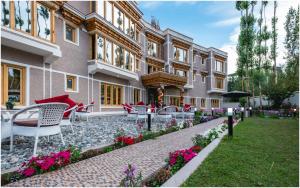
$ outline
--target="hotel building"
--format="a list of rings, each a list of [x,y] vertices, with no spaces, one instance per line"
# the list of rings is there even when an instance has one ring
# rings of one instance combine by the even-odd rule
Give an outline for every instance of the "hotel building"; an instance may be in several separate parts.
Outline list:
[[[1,104],[5,107],[5,102],[13,98],[20,107],[34,104],[34,100],[67,94],[76,101],[86,104],[95,101],[94,111],[101,112],[118,112],[123,110],[121,104],[126,103],[135,103],[142,101],[147,104],[154,102],[157,98],[157,89],[161,88],[164,94],[163,100],[166,105],[179,105],[185,103],[201,108],[221,108],[223,102],[222,93],[227,92],[227,53],[212,47],[207,48],[194,43],[192,38],[171,29],[161,30],[155,22],[149,23],[143,19],[143,15],[134,1],[2,1],[1,19]]]

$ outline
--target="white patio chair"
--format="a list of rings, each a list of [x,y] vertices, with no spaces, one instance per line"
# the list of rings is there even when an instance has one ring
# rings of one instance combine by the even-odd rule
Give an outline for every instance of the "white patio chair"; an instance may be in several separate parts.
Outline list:
[[[172,119],[172,113],[174,113],[174,109],[173,106],[167,106],[157,111],[156,118],[156,119],[164,121],[168,121],[168,120]],[[176,108],[175,111],[176,113]]]
[[[139,119],[144,119],[146,123],[147,119],[147,106],[141,105],[137,105],[133,107],[135,112],[137,113],[136,118],[136,124]]]
[[[125,112],[127,116],[127,119],[132,120],[136,120],[137,118],[138,113],[136,109],[135,108],[131,106],[129,107],[124,105],[123,107]]]
[[[190,105],[189,111],[185,112],[184,113],[184,118],[191,119],[195,118],[194,117],[195,111],[195,107],[191,106]]]
[[[70,115],[67,117],[65,118],[64,116],[60,123],[61,126],[70,126],[70,127],[72,131],[73,134],[74,132],[73,126],[75,121],[75,116],[76,110],[78,106],[79,105],[75,105],[75,106],[65,111],[64,113],[70,112]]]
[[[26,136],[31,137],[35,137],[34,149],[33,154],[35,157],[36,153],[39,136],[48,136],[57,134],[61,134],[60,135],[63,145],[65,145],[61,131],[60,123],[62,119],[65,110],[68,106],[68,104],[62,103],[44,103],[46,104],[41,104],[30,106],[19,111],[12,116],[11,120],[11,124],[10,147],[10,151],[14,150],[13,149],[13,136],[16,135]],[[27,111],[34,109],[38,109],[38,119],[17,119],[18,115],[19,115]]]
[[[94,103],[90,103],[92,104],[85,105],[82,107],[78,106],[76,109],[75,113],[75,117],[78,117],[79,119],[86,118],[86,121],[88,121],[89,117],[91,114],[91,112],[94,110],[90,111],[90,109],[93,109],[94,105]],[[78,107],[79,108],[82,108],[82,111],[77,112]]]

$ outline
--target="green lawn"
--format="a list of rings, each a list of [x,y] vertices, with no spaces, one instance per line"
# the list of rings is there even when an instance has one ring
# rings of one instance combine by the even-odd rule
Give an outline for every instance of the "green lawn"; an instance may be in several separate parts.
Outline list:
[[[240,123],[234,130],[234,136],[232,140],[225,137],[220,144],[209,156],[203,163],[182,186],[269,186],[291,186],[298,187],[299,183],[299,127],[298,120],[284,119],[284,120],[265,118],[246,118],[244,122]]]

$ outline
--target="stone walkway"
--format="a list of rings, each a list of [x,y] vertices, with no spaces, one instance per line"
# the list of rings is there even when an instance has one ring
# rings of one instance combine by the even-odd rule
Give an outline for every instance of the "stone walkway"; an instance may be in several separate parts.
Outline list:
[[[175,150],[188,148],[192,146],[191,138],[196,134],[200,134],[210,129],[215,127],[224,121],[224,118],[220,118],[190,128],[164,135],[153,140],[149,140],[123,148],[82,161],[69,165],[60,170],[40,175],[38,175],[15,182],[8,185],[14,187],[19,186],[42,187],[57,186],[61,187],[66,186],[71,187],[82,187],[80,186],[89,187],[112,187],[119,186],[120,181],[124,176],[123,172],[128,163],[137,166],[137,171],[141,171],[144,178],[148,176],[165,165],[165,160],[168,156],[169,152],[175,151]]]

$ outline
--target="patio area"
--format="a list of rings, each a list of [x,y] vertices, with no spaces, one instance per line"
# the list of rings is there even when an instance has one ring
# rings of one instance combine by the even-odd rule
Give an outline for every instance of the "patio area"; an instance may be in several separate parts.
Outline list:
[[[112,144],[114,141],[114,136],[118,131],[118,129],[123,129],[125,134],[126,135],[136,137],[141,133],[147,129],[147,122],[141,121],[141,119],[138,123],[124,115],[108,115],[106,116],[102,116],[90,118],[89,121],[76,121],[74,127],[74,134],[69,126],[62,126],[62,133],[66,146],[71,145],[77,146],[83,150],[86,150],[90,148],[100,147],[106,145]],[[9,149],[10,144],[9,137],[2,141],[1,148],[1,170],[6,170],[18,167],[23,162],[29,160],[32,155],[34,143],[34,137],[14,136],[14,149],[11,153]],[[57,152],[63,145],[59,135],[52,135],[48,141],[47,135],[39,138],[37,154],[48,154],[51,152]],[[152,121],[151,131],[158,131],[166,127],[166,121]],[[183,119],[176,118],[177,123],[183,121]]]

